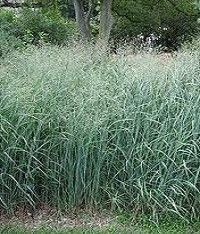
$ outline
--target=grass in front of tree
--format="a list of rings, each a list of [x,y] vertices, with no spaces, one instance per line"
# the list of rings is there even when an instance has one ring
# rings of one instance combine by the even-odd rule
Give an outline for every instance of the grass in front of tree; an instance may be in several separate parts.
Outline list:
[[[183,52],[177,55],[176,59],[169,61],[166,65],[160,62],[159,57],[146,55],[133,57],[130,62],[126,57],[108,58],[102,58],[88,50],[83,50],[79,45],[69,48],[46,47],[41,49],[32,48],[22,53],[16,53],[1,61],[0,70],[0,182],[0,207],[6,212],[12,212],[18,206],[32,207],[33,212],[37,203],[44,203],[61,210],[84,207],[91,207],[99,209],[106,208],[113,211],[132,210],[137,214],[150,215],[155,219],[159,218],[160,214],[175,214],[183,219],[195,220],[199,218],[200,195],[199,188],[199,168],[200,101],[199,90],[200,84],[199,54]]]

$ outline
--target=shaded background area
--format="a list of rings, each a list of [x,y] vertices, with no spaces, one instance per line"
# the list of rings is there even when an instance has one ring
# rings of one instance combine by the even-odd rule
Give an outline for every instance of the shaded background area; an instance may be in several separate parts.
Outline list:
[[[114,19],[114,23],[111,31],[110,40],[116,44],[135,41],[140,42],[147,42],[150,38],[154,37],[153,46],[159,46],[166,50],[175,50],[181,46],[185,41],[190,41],[191,39],[199,34],[199,26],[198,21],[199,15],[199,11],[194,1],[188,0],[178,1],[180,0],[161,0],[157,1],[151,0],[114,0],[112,6],[112,14]],[[46,34],[57,34],[62,35],[63,39],[59,39],[59,35],[52,43],[62,44],[69,39],[67,35],[63,35],[64,27],[58,25],[55,27],[46,29],[44,25],[44,18],[48,15],[49,18],[59,18],[59,22],[72,22],[72,23],[65,26],[69,28],[72,26],[75,21],[75,13],[73,0],[23,0],[1,0],[0,5],[0,29],[6,20],[5,13],[3,16],[2,11],[8,10],[14,13],[21,14],[29,8],[28,17],[25,18],[30,18],[35,16],[35,20],[30,21],[32,25],[25,29],[35,37],[35,31]],[[92,37],[95,38],[98,34],[99,28],[101,1],[96,1],[90,17]],[[89,0],[84,0],[83,3],[85,14],[87,14],[90,4]],[[77,36],[75,30],[72,33],[76,39]],[[33,42],[38,42],[38,34]],[[34,32],[32,34],[32,28],[36,28]],[[34,14],[30,13],[31,8]],[[42,14],[38,17],[38,13]],[[43,25],[43,27],[37,26],[39,25]],[[74,29],[77,27],[74,25]],[[12,28],[10,25],[8,28]],[[20,36],[15,34],[14,36]]]

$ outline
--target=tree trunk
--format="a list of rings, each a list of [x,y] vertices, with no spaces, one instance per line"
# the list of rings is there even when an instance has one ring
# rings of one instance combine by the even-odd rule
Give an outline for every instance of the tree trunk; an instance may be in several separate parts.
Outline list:
[[[91,18],[94,8],[94,0],[89,0],[88,7],[88,11],[85,17],[85,20],[86,26],[89,32],[91,32],[90,22]]]
[[[82,38],[82,40],[87,41],[89,41],[91,37],[89,28],[86,22],[84,10],[83,4],[83,0],[74,0],[74,5],[76,17],[76,19],[80,32],[80,34]]]
[[[103,0],[101,9],[100,22],[100,26],[99,37],[100,43],[104,43],[102,44],[107,45],[108,42],[110,37],[110,34],[113,22],[112,13],[112,0]]]

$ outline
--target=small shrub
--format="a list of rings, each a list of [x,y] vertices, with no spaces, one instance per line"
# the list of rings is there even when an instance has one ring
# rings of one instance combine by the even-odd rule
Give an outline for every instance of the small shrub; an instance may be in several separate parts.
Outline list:
[[[56,44],[60,45],[66,43],[75,33],[75,25],[73,22],[65,21],[61,16],[53,17],[52,14],[47,13],[45,14],[39,11],[25,10],[19,18],[17,22],[18,34],[17,36],[21,37],[21,38],[27,42],[32,42],[30,43],[37,44],[42,39],[44,42],[49,43]]]
[[[39,11],[33,11],[29,9],[24,10],[17,16],[12,12],[1,10],[0,13],[0,30],[6,32],[5,35],[9,34],[12,38],[18,38],[17,41],[22,41],[29,44],[37,44],[43,41],[46,43],[56,44],[59,45],[64,44],[68,41],[74,36],[76,35],[76,30],[75,23],[71,21],[66,21],[61,17],[59,13],[54,14],[50,11],[46,12]]]
[[[13,12],[1,10],[0,13],[0,29],[3,30],[7,30],[11,31],[13,29],[14,23],[16,19],[16,17]]]
[[[2,30],[0,30],[0,42],[1,40],[0,47],[0,57],[3,57],[14,50],[23,48],[24,46],[24,45],[23,41],[7,32]]]

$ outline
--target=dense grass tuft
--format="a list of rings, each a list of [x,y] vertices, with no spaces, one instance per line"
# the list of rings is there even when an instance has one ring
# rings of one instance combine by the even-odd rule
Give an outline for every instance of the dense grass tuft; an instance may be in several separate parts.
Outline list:
[[[133,57],[101,58],[87,50],[82,50],[79,46],[70,48],[63,48],[49,47],[41,49],[30,49],[22,54],[16,53],[0,63],[0,183],[0,208],[6,211],[14,210],[18,205],[27,205],[34,206],[39,203],[46,203],[59,209],[87,207],[132,210],[136,213],[149,214],[155,217],[163,213],[172,213],[184,218],[195,219],[199,218],[200,200],[200,176],[200,97],[199,93],[200,83],[199,54],[179,53],[176,58],[163,64],[159,57],[146,55]]]

